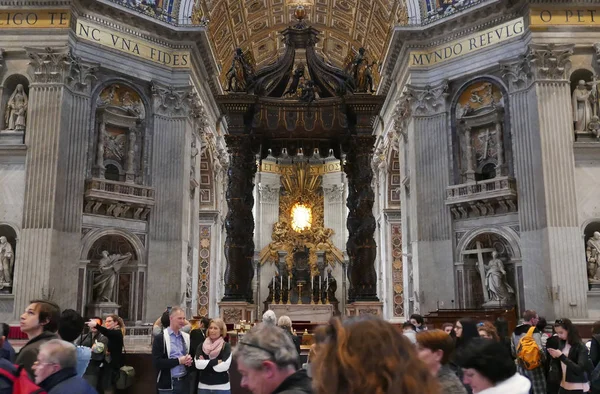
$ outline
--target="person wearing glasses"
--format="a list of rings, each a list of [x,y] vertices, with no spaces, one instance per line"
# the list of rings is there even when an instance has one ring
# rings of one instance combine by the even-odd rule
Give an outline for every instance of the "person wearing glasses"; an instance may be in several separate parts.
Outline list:
[[[241,386],[248,389],[254,394],[271,394],[275,393],[298,394],[312,394],[311,380],[304,369],[297,370],[297,363],[298,355],[294,344],[289,335],[278,327],[271,324],[261,323],[250,330],[240,341],[236,347],[234,354],[238,369],[242,377]]]
[[[36,361],[33,366],[35,378],[35,383],[49,394],[68,394],[72,393],[85,394],[96,394],[96,390],[89,385],[85,380],[77,375],[76,364],[77,366],[77,352],[73,344],[59,339],[53,339],[46,342],[40,346]]]
[[[577,329],[569,319],[564,318],[555,321],[554,328],[557,335],[560,340],[559,349],[546,349],[553,359],[560,363],[560,369],[562,372],[562,378],[560,382],[560,386],[559,393],[587,393],[590,389],[589,377],[593,369],[593,365],[590,361],[587,348],[583,343],[580,337]]]
[[[196,358],[194,363],[199,372],[198,394],[231,394],[229,371],[232,357],[231,345],[223,340],[227,334],[226,324],[219,317],[211,320],[207,330],[207,337],[202,345],[199,346],[195,353]]]

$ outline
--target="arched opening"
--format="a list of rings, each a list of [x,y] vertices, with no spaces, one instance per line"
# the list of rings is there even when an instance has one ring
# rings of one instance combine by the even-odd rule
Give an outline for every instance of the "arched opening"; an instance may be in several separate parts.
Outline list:
[[[519,252],[516,245],[499,232],[490,231],[475,234],[464,243],[460,251],[461,264],[457,266],[456,276],[459,305],[463,308],[483,308],[516,307],[522,310],[524,306],[520,296],[523,292],[522,272]]]
[[[587,225],[584,230],[584,244],[586,256],[587,268],[587,273],[589,289],[600,290],[600,221],[594,221]]]
[[[25,76],[18,74],[13,74],[6,78],[3,84],[3,90],[0,105],[0,130],[9,130],[12,132],[24,133],[27,117],[27,103],[29,95],[29,81]],[[16,96],[26,96],[20,99]]]
[[[17,234],[15,230],[12,226],[5,224],[0,224],[0,294],[8,294],[12,293],[14,268],[15,262],[15,254],[17,245]]]
[[[107,164],[106,167],[105,177],[107,180],[120,181],[120,175],[119,170],[116,165],[112,164]]]
[[[139,253],[136,247],[125,236],[118,234],[106,234],[95,240],[86,255],[88,261],[86,282],[87,316],[97,315],[101,316],[111,313],[116,313],[126,321],[137,321],[142,320],[143,299],[145,284],[145,270],[141,267]]]

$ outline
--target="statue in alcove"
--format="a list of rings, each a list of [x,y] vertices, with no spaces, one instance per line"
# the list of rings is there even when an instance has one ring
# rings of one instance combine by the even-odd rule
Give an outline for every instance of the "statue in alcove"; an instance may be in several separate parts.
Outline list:
[[[0,289],[12,286],[12,279],[14,264],[14,252],[12,247],[5,236],[0,236]]]
[[[588,281],[591,283],[600,283],[600,275],[599,271],[600,265],[599,257],[600,253],[600,232],[596,231],[591,238],[587,241],[586,246],[587,269],[588,271]]]
[[[583,132],[588,131],[588,124],[590,123],[592,115],[592,101],[591,99],[592,91],[587,89],[585,81],[580,80],[572,95],[572,108],[575,125],[575,131]]]
[[[24,131],[26,127],[26,117],[28,106],[28,97],[24,90],[24,86],[22,84],[18,84],[9,99],[7,105],[5,118],[6,128],[7,130],[20,131]]]
[[[324,284],[322,296],[324,303],[326,300],[331,303],[339,301],[335,298],[335,293],[337,289],[337,282],[332,273],[332,269],[328,267],[327,275],[324,279]]]
[[[113,297],[118,273],[123,265],[127,263],[132,257],[132,253],[126,253],[125,255],[117,254],[109,255],[108,251],[104,250],[102,253],[102,258],[99,262],[99,267],[100,273],[95,276],[93,286],[94,296],[93,298],[95,302],[114,302]]]
[[[485,281],[486,291],[488,292],[490,301],[504,303],[508,302],[514,296],[514,289],[507,283],[506,273],[503,262],[498,257],[498,253],[495,251],[492,252],[492,258],[485,268],[486,272],[486,277]]]

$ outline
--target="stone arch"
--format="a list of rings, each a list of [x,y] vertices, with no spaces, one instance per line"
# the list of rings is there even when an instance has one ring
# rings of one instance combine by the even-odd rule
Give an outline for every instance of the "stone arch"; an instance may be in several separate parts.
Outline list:
[[[461,238],[456,248],[455,255],[455,271],[456,289],[459,307],[466,308],[495,307],[515,306],[521,311],[524,307],[524,300],[522,295],[524,291],[523,284],[520,239],[516,231],[508,227],[493,226],[471,230]],[[506,273],[506,279],[513,292],[511,299],[505,301],[501,304],[494,305],[488,298],[481,275],[480,263],[488,264],[492,257],[492,251],[496,251],[504,266]]]
[[[135,235],[125,230],[117,228],[95,229],[84,236],[80,256],[80,267],[78,295],[78,308],[87,316],[108,314],[117,312],[125,320],[129,322],[141,322],[143,318],[147,270],[145,249],[140,239]],[[118,272],[115,280],[114,297],[111,301],[113,305],[120,305],[118,309],[110,306],[106,306],[106,302],[94,299],[93,286],[96,276],[99,272],[98,263],[102,257],[101,253],[105,249],[110,255],[131,253],[132,257]]]
[[[5,222],[0,222],[0,237],[6,237],[8,243],[12,252],[12,259],[8,260],[12,262],[12,269],[8,278],[4,277],[4,273],[1,278],[4,279],[0,284],[0,294],[8,294],[12,293],[13,282],[14,276],[14,268],[17,262],[17,248],[19,231],[18,227],[11,223]],[[7,282],[10,285],[6,285]]]
[[[23,85],[23,89],[28,98],[30,94],[29,87],[31,82],[28,76],[24,74],[14,73],[5,77],[0,86],[0,92],[2,93],[0,99],[0,130],[3,130],[9,126],[5,122],[5,113],[8,102],[11,96],[19,84]]]
[[[460,184],[477,181],[481,181],[503,176],[514,177],[512,145],[512,136],[508,100],[508,91],[504,83],[500,78],[489,75],[484,75],[464,82],[456,89],[451,101],[451,128],[452,168],[451,172],[453,184]],[[487,161],[481,161],[477,151],[482,148],[479,143],[483,134],[487,135],[487,141],[492,143],[491,148],[492,154],[486,155]],[[477,97],[483,101],[471,101],[466,98],[471,90],[471,95],[477,90],[483,92]],[[485,86],[489,86],[489,91],[485,90]],[[502,135],[497,142],[497,135]]]

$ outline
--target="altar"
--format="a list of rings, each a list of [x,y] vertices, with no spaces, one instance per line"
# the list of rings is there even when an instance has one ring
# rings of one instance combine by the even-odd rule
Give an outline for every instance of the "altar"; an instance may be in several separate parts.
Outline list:
[[[283,304],[269,304],[269,309],[273,311],[278,317],[285,315],[289,316],[293,323],[295,321],[301,321],[315,323],[327,323],[334,314],[334,307],[330,304]]]

